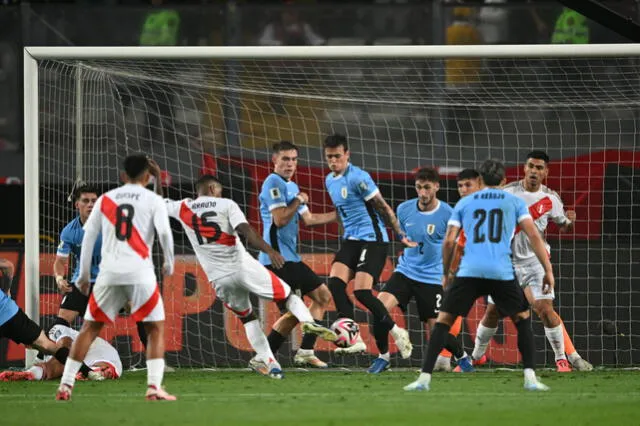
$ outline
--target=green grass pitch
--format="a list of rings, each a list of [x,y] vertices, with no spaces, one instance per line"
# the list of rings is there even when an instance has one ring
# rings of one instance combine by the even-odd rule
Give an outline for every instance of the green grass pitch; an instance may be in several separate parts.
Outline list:
[[[77,382],[71,402],[58,402],[53,399],[58,381],[40,382],[0,383],[0,425],[74,425],[91,426],[114,425],[298,425],[469,425],[635,425],[640,424],[640,371],[614,370],[563,374],[547,371],[538,373],[543,382],[551,387],[551,392],[533,393],[522,390],[522,373],[481,371],[473,374],[438,373],[434,375],[431,392],[406,393],[401,388],[418,377],[415,372],[389,372],[376,376],[357,371],[308,372],[288,370],[283,381],[273,380],[248,371],[214,371],[187,370],[165,375],[165,386],[180,399],[175,402],[146,402],[143,397],[146,380],[145,371],[127,372],[121,380],[106,382]]]

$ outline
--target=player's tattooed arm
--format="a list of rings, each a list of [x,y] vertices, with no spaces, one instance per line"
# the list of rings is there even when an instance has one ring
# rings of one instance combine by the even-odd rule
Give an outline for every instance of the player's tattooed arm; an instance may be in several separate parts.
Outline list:
[[[401,239],[404,244],[409,247],[413,247],[417,246],[417,243],[410,241],[405,233],[401,228],[400,223],[393,210],[384,199],[380,193],[377,193],[374,197],[367,201],[381,216],[385,224],[393,230]]]
[[[236,227],[236,231],[246,237],[248,243],[253,247],[262,251],[268,255],[271,260],[273,266],[277,269],[281,268],[284,264],[284,258],[265,241],[258,234],[247,222],[241,223]]]

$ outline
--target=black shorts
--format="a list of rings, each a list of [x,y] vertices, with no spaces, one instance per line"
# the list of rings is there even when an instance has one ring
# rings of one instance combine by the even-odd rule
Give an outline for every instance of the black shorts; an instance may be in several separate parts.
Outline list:
[[[267,269],[271,270],[277,276],[286,282],[294,291],[299,290],[302,295],[306,295],[314,290],[324,283],[322,279],[307,265],[303,262],[291,262],[287,261],[282,268],[278,269],[273,268],[272,265],[266,265]]]
[[[516,280],[497,280],[467,277],[456,277],[451,285],[446,289],[442,306],[440,310],[457,316],[466,316],[477,298],[488,295],[491,295],[495,302],[498,309],[503,316],[511,316],[517,313],[525,311],[529,309],[529,305],[522,289],[518,284]]]
[[[60,308],[72,311],[78,312],[80,316],[84,316],[89,300],[89,296],[84,295],[73,283],[70,283],[72,290],[70,293],[65,293],[61,303]],[[90,288],[93,289],[93,282]]]
[[[29,345],[37,340],[42,330],[39,325],[32,321],[20,308],[17,313],[0,327],[0,338],[4,337],[14,341],[15,342],[20,344]]]
[[[402,310],[406,312],[409,303],[412,297],[415,299],[420,320],[424,322],[432,318],[436,318],[440,310],[442,298],[442,286],[435,284],[425,284],[407,277],[403,274],[399,272],[394,272],[381,291],[390,293],[397,299]]]
[[[343,240],[340,249],[336,254],[333,263],[339,262],[344,264],[355,272],[365,272],[371,275],[374,279],[374,283],[378,281],[380,275],[385,265],[387,259],[389,243],[381,242],[373,242],[354,240]]]

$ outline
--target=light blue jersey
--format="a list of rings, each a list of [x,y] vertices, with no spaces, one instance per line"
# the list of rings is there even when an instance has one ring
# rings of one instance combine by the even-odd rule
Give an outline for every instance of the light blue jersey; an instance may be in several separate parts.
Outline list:
[[[380,191],[368,173],[349,163],[346,169],[341,175],[336,176],[331,172],[326,177],[326,188],[340,216],[344,229],[343,239],[384,242],[390,241],[383,221],[377,212],[367,201],[371,199]]]
[[[57,256],[64,257],[68,257],[72,253],[74,256],[74,265],[72,277],[70,282],[75,283],[79,275],[79,264],[82,240],[84,235],[83,227],[78,216],[66,225],[61,232],[60,237],[61,241],[57,249]],[[99,271],[99,266],[101,259],[101,235],[99,235],[94,246],[91,264],[91,276],[90,281],[94,283]]]
[[[298,235],[299,227],[299,217],[309,209],[306,205],[299,206],[297,212],[287,224],[282,227],[276,227],[273,221],[272,211],[277,208],[286,207],[292,202],[300,191],[298,186],[295,182],[286,180],[276,173],[271,173],[264,182],[259,196],[260,206],[260,211],[263,224],[263,239],[276,250],[280,252],[286,261],[296,262],[300,262],[301,259],[297,252]],[[259,255],[259,261],[264,265],[270,265],[271,261],[269,257],[266,253],[262,252]]]
[[[15,316],[19,309],[15,301],[2,291],[0,291],[0,327]]]
[[[500,189],[486,188],[464,198],[457,203],[452,214],[449,224],[463,228],[466,238],[466,243],[457,276],[501,280],[514,280],[514,275],[511,256],[511,244],[517,224],[526,218],[531,218],[527,206],[523,200]]]
[[[411,241],[418,243],[417,247],[405,248],[403,254],[399,258],[396,270],[411,279],[422,283],[440,285],[443,274],[442,255],[442,245],[447,229],[447,225],[453,210],[450,206],[443,202],[438,200],[438,205],[434,210],[427,212],[421,211],[418,206],[418,197],[404,202],[397,207],[397,216],[401,227]]]

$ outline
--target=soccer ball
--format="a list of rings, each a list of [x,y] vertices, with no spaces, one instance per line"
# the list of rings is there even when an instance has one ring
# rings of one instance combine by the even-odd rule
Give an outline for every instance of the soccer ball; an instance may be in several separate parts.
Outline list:
[[[339,318],[330,326],[331,330],[335,332],[337,336],[337,338],[335,342],[336,346],[343,348],[349,347],[356,343],[359,337],[359,327],[357,323],[351,319],[347,318]]]

